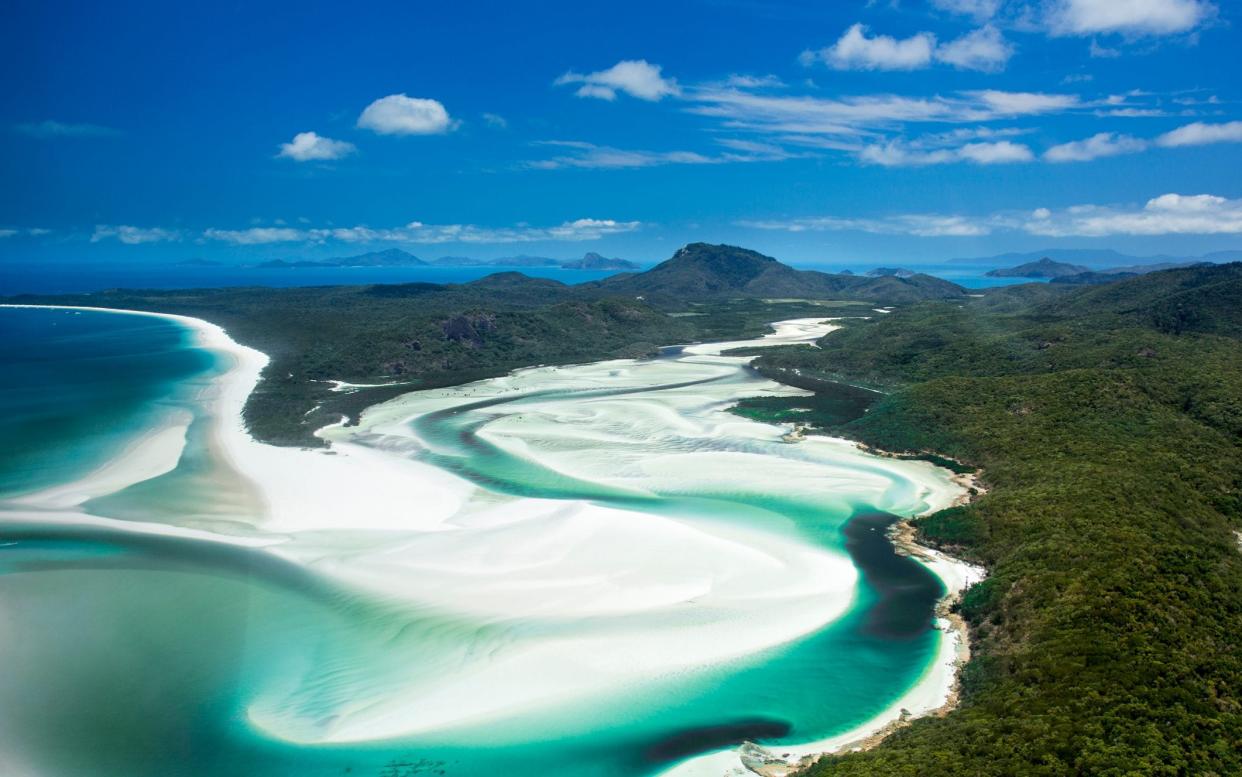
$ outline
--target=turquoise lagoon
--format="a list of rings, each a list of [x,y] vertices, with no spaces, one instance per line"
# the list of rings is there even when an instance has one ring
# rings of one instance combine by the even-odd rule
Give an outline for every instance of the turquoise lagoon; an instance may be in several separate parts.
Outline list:
[[[921,563],[896,555],[882,532],[894,516],[935,508],[955,495],[946,473],[921,463],[883,461],[833,441],[780,442],[782,431],[723,412],[739,396],[791,391],[756,377],[718,348],[695,346],[656,360],[535,369],[459,388],[409,394],[366,412],[359,426],[327,429],[331,452],[269,449],[230,432],[236,409],[221,398],[245,361],[175,320],[105,312],[0,308],[5,380],[0,393],[0,633],[0,769],[11,775],[646,775],[696,767],[696,758],[755,740],[777,753],[854,729],[882,715],[935,674],[947,637],[934,626],[932,608],[946,586]],[[822,330],[787,328],[786,337],[803,340]]]

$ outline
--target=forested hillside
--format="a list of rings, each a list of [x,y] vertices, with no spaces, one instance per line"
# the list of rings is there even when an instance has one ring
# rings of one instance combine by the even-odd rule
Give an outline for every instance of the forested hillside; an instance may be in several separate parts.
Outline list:
[[[1242,773],[1242,562],[1237,532],[1242,524],[1242,267],[1238,265],[1159,272],[1102,287],[1066,290],[1019,286],[964,303],[926,303],[852,325],[821,340],[822,350],[798,348],[760,357],[759,369],[785,379],[848,381],[890,391],[859,419],[829,426],[830,430],[891,451],[937,451],[983,468],[990,493],[968,506],[942,512],[916,522],[924,540],[989,566],[989,579],[968,591],[960,608],[972,629],[975,656],[963,671],[963,702],[949,716],[916,721],[870,752],[822,760],[811,775],[1228,775]]]

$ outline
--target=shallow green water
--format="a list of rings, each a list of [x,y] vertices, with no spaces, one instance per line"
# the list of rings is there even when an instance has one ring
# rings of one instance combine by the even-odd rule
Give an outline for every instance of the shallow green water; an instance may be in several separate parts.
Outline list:
[[[412,426],[434,446],[421,457],[505,499],[581,500],[649,515],[757,527],[850,557],[861,573],[847,612],[824,627],[789,642],[709,666],[672,671],[562,704],[513,710],[469,727],[352,744],[308,744],[337,717],[391,694],[417,694],[489,652],[578,632],[584,625],[556,617],[499,618],[365,592],[309,566],[258,549],[182,537],[135,534],[123,524],[88,527],[40,519],[39,512],[0,503],[0,713],[0,771],[17,775],[491,775],[637,775],[657,773],[691,756],[750,739],[772,744],[805,742],[850,729],[881,712],[919,679],[936,653],[939,636],[931,627],[931,607],[942,587],[921,565],[893,554],[881,531],[890,518],[851,500],[827,503],[773,490],[762,482],[720,485],[686,482],[652,491],[570,475],[492,443],[479,430],[532,402],[600,399],[597,391],[531,396],[419,417]],[[9,380],[0,392],[0,413],[11,441],[0,468],[1,497],[11,497],[83,476],[172,412],[195,414],[180,466],[171,473],[85,504],[87,513],[123,520],[176,523],[237,486],[211,488],[223,477],[208,451],[196,397],[223,367],[212,355],[194,347],[181,327],[156,319],[108,314],[0,310]],[[755,441],[726,439],[695,443],[695,453],[769,450]],[[645,619],[616,617],[600,625],[601,633],[648,629],[673,613]],[[740,371],[720,379],[742,383],[753,379]],[[286,735],[282,740],[269,735],[277,721]]]

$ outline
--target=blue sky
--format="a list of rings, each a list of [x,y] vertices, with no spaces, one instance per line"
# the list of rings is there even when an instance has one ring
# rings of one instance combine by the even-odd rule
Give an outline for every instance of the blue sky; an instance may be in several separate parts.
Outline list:
[[[1194,253],[1242,247],[1242,128],[1237,5],[1219,0],[954,0],[850,2],[713,1],[593,3],[80,3],[10,0],[0,12],[0,62],[8,94],[0,109],[0,261],[164,262],[200,257],[239,262],[276,257],[324,257],[397,246],[422,256],[535,254],[569,258],[590,250],[645,261],[664,259],[685,242],[701,240],[747,245],[796,263],[915,262],[1047,247],[1109,247],[1135,254]]]

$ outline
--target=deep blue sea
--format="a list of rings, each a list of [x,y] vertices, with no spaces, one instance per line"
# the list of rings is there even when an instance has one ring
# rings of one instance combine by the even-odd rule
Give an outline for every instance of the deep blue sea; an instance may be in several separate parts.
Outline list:
[[[608,271],[571,270],[558,268],[450,267],[368,268],[269,268],[226,266],[201,267],[172,265],[69,262],[42,263],[0,262],[0,295],[85,293],[120,288],[165,289],[255,286],[280,287],[427,282],[448,284],[468,282],[497,272],[518,271],[530,276],[555,279],[568,285],[602,279],[616,273]],[[984,274],[993,267],[956,264],[911,265],[910,269],[941,277],[968,288],[984,288],[1029,281],[1022,279],[988,278]],[[803,268],[834,272],[848,269],[862,275],[875,265],[851,264],[807,266]]]

